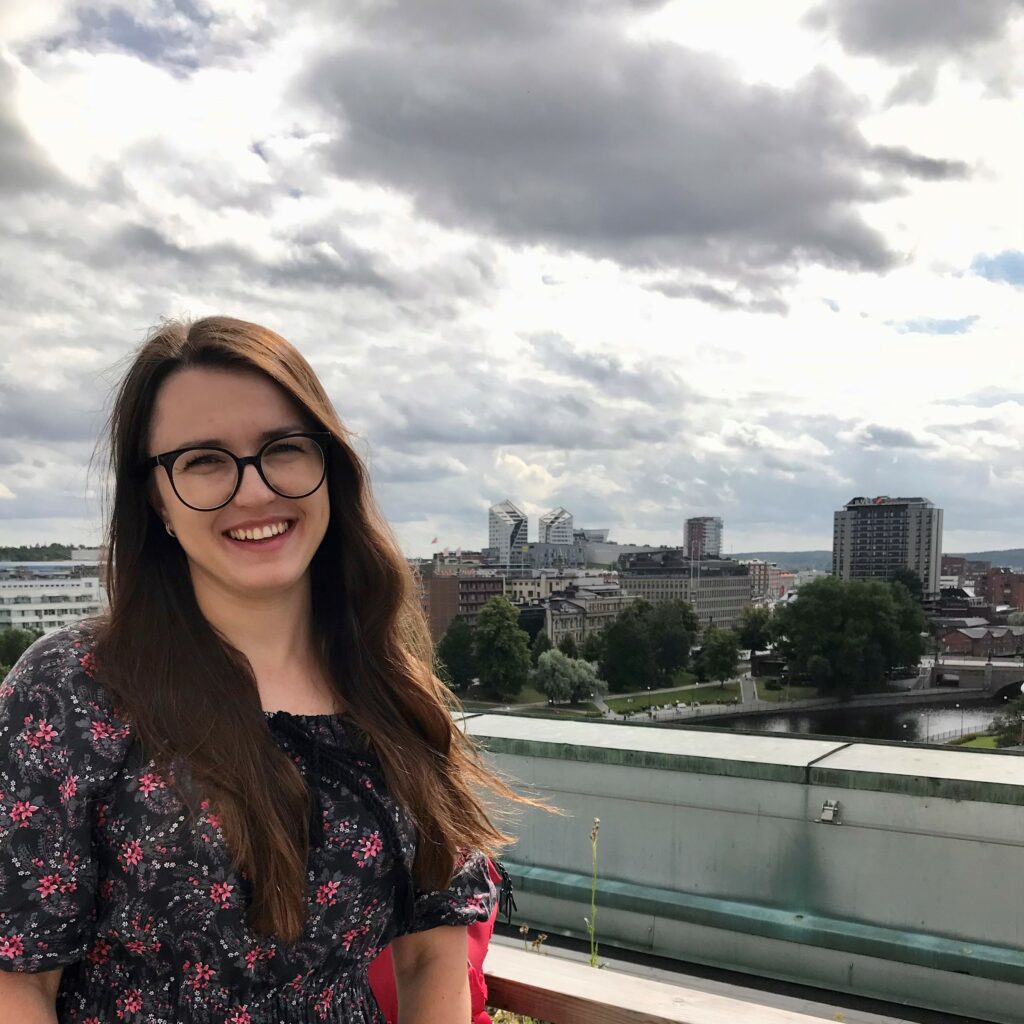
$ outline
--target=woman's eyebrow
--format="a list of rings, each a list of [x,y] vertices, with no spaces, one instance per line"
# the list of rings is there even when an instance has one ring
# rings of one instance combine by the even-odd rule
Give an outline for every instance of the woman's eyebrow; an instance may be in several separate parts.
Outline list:
[[[260,444],[277,437],[291,433],[304,432],[307,428],[300,424],[282,426],[265,431],[258,435],[258,440]],[[205,438],[184,442],[177,448],[202,447],[210,446],[228,448],[227,442],[219,438]]]

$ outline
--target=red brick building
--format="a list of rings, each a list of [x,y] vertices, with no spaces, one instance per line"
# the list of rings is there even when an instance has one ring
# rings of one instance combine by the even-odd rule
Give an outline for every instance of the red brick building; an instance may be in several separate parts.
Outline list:
[[[458,614],[472,626],[480,609],[491,597],[504,595],[504,578],[462,574],[461,575],[435,575],[423,580],[423,605],[429,625],[431,636],[436,643],[441,638],[451,622]]]
[[[992,568],[977,578],[975,589],[978,596],[983,597],[990,606],[1008,605],[1016,609],[1024,609],[1024,573],[1016,573],[1007,568]]]
[[[1014,655],[1024,652],[1024,626],[990,626],[953,629],[942,635],[942,653],[979,657],[994,657]]]

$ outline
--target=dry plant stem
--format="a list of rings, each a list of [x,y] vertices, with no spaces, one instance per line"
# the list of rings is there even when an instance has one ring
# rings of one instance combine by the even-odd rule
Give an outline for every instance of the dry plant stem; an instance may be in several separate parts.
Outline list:
[[[592,874],[590,918],[586,920],[590,943],[590,955],[589,962],[591,967],[598,967],[598,945],[596,939],[596,892],[597,870],[597,849],[600,819],[595,817],[590,836],[592,849]]]

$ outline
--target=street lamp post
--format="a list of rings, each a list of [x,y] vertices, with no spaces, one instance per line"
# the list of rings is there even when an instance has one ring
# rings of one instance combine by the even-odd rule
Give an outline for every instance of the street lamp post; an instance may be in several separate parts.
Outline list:
[[[964,708],[958,703],[954,706],[961,711],[960,722],[960,737],[962,740],[964,733]]]

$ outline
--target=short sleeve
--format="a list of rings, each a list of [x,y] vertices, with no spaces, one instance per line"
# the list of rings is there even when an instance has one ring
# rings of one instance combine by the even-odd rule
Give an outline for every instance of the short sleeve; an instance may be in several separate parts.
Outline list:
[[[114,714],[110,701],[94,680],[95,666],[87,635],[79,627],[66,627],[39,639],[22,656],[0,686],[0,970],[32,972],[52,970],[80,959],[91,944],[98,874],[92,853],[92,830],[97,803],[124,762],[131,729]]]
[[[443,925],[464,926],[487,921],[493,913],[497,903],[497,892],[491,877],[487,858],[482,852],[474,851],[468,853],[458,862],[449,888],[445,890],[431,891],[416,890],[413,924],[406,930],[405,934],[420,932]]]

